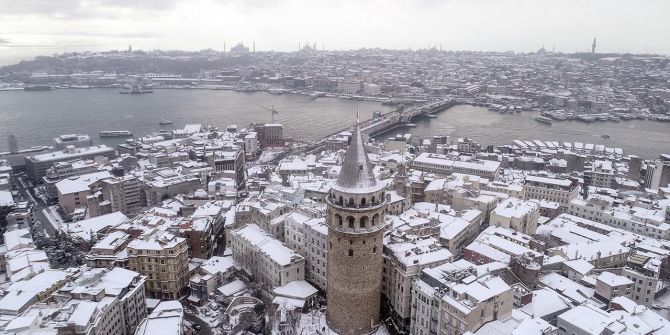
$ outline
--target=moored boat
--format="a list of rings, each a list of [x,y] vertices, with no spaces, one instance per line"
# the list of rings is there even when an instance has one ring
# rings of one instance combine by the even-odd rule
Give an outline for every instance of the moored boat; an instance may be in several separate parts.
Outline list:
[[[106,131],[100,131],[99,134],[100,137],[128,137],[133,136],[133,133],[129,131],[125,130],[114,130],[108,131],[110,130]]]
[[[541,123],[548,124],[546,125],[551,125],[552,123],[552,119],[548,117],[544,116],[538,116],[534,119],[537,121]]]

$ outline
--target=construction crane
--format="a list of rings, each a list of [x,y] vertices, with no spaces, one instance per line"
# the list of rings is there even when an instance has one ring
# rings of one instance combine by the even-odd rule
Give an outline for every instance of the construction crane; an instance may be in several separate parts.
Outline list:
[[[275,123],[275,116],[276,114],[277,116],[278,112],[272,104],[271,108],[266,107],[261,105],[258,106],[266,110],[271,112],[272,122],[273,123]]]

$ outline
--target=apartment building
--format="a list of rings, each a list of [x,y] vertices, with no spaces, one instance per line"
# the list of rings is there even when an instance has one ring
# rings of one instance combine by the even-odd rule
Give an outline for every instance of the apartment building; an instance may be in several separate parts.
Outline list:
[[[525,176],[524,191],[525,200],[534,199],[551,201],[558,203],[563,207],[567,207],[570,201],[578,197],[579,193],[579,184],[577,181],[569,179],[563,179],[535,176]]]
[[[618,275],[608,271],[604,271],[597,276],[596,280],[594,297],[608,304],[615,298],[620,296],[629,297],[631,293],[633,282],[628,278],[624,276]]]
[[[423,270],[419,278],[413,285],[410,333],[416,335],[429,335],[433,334],[448,335],[460,335],[469,332],[475,332],[486,323],[495,320],[503,320],[511,316],[513,308],[513,294],[510,286],[505,283],[500,277],[493,275],[469,262],[462,260],[451,263],[447,263],[440,266]]]
[[[201,264],[196,274],[190,278],[189,287],[191,291],[191,294],[188,299],[190,301],[199,304],[205,303],[210,295],[214,293],[216,289],[225,284],[228,277],[232,275],[236,268],[231,257],[225,257],[213,256]]]
[[[28,174],[34,181],[42,181],[42,177],[46,175],[48,169],[56,163],[78,160],[91,159],[98,157],[103,157],[107,159],[111,159],[116,158],[117,154],[116,150],[114,148],[103,145],[81,148],[77,148],[73,146],[67,146],[64,150],[30,156],[25,158],[25,163]]]
[[[23,313],[11,322],[3,324],[0,328],[7,333],[29,333],[78,334],[86,335],[103,334],[114,334],[127,335],[134,334],[135,328],[146,315],[146,300],[144,288],[144,278],[139,273],[120,268],[108,269],[82,267],[77,269],[69,269],[67,275],[64,271],[58,278],[58,286],[50,286],[51,290],[42,292],[39,299],[27,301],[18,296],[11,298],[26,301],[29,306]],[[20,292],[21,296],[30,295],[46,287],[44,277],[54,277],[54,269],[39,275],[28,281],[20,281],[14,284],[26,284]],[[37,303],[37,301],[48,301],[48,303]]]
[[[125,176],[106,179],[101,182],[101,186],[102,200],[109,202],[109,212],[114,212],[119,211],[127,215],[135,213],[141,208],[146,206],[146,199],[143,182],[136,177],[131,175],[127,175]]]
[[[184,335],[184,311],[180,302],[176,300],[172,300],[170,301],[161,301],[155,308],[150,315],[145,318],[140,324],[135,331],[134,335],[164,335],[168,329],[172,335]]]
[[[521,233],[509,228],[493,226],[489,226],[470,244],[465,248],[464,259],[476,264],[485,264],[493,262],[499,262],[509,264],[512,258],[525,255],[535,260],[540,260],[544,257],[541,251],[544,247],[542,243],[534,239],[532,236]]]
[[[97,172],[98,164],[92,160],[77,160],[79,161],[65,162],[60,162],[53,164],[53,166],[47,170],[46,175],[42,178],[45,188],[46,197],[49,199],[57,199],[57,191],[55,185],[58,182],[73,176],[77,176]]]
[[[509,198],[498,204],[498,205],[491,213],[489,223],[490,225],[513,229],[518,232],[529,235],[533,235],[535,233],[540,215],[540,207],[536,202],[526,201],[515,198]]]
[[[285,245],[305,258],[305,279],[324,291],[326,290],[327,253],[326,244],[328,233],[324,218],[310,218],[298,212],[293,212],[286,215],[284,227],[285,233]]]
[[[450,156],[423,152],[412,161],[411,168],[421,171],[431,172],[444,175],[448,175],[454,173],[458,173],[474,175],[494,180],[498,179],[501,163],[496,161],[474,159],[468,160],[452,160]]]
[[[472,209],[461,213],[460,217],[445,214],[440,216],[440,222],[439,237],[440,243],[444,246],[454,255],[461,255],[466,246],[472,242],[479,234],[483,217],[482,212],[476,209]]]
[[[591,180],[590,185],[598,187],[610,188],[614,185],[615,179],[615,175],[613,165],[611,161],[605,160],[597,160],[592,163],[590,174]]]
[[[615,228],[623,229],[638,234],[659,239],[670,239],[670,224],[668,224],[665,216],[667,210],[660,208],[647,208],[636,206],[621,206],[613,207],[614,200],[610,197],[597,194],[590,195],[586,200],[579,199],[575,199],[570,202],[565,211],[571,215],[611,226]]]
[[[382,293],[386,303],[391,307],[392,315],[397,325],[404,329],[409,329],[411,313],[411,300],[412,282],[418,277],[423,269],[437,266],[451,261],[453,256],[449,250],[439,244],[438,240],[432,237],[417,239],[402,238],[390,236],[384,239],[382,274]]]
[[[185,238],[178,237],[171,233],[164,231],[153,229],[145,232],[137,238],[131,241],[127,246],[128,268],[133,271],[139,272],[146,277],[146,288],[149,296],[158,299],[178,299],[182,294],[189,281],[188,260],[188,246]]]
[[[263,284],[263,288],[269,291],[277,287],[283,286],[292,281],[299,280],[304,280],[305,272],[305,258],[296,252],[286,246],[261,229],[258,225],[248,223],[245,227],[232,231],[232,238],[231,245],[233,257],[235,261],[242,269],[255,278],[258,282]]]
[[[57,191],[58,202],[61,208],[66,215],[73,214],[78,209],[86,209],[88,205],[88,197],[93,194],[93,190],[99,188],[103,179],[110,178],[113,176],[107,171],[103,171],[77,176],[73,176],[63,180],[55,184]]]

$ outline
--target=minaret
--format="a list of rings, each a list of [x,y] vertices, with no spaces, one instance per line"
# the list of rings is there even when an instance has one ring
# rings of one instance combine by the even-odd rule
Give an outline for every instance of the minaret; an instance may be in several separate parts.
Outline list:
[[[591,52],[594,53],[595,53],[597,44],[597,43],[595,36],[593,40]]]
[[[360,128],[357,122],[350,144],[346,152],[339,176],[327,199],[328,210],[327,214],[328,236],[329,241],[327,271],[327,321],[329,328],[340,334],[369,334],[375,332],[380,323],[380,312],[383,236],[386,228],[384,214],[386,207],[386,199],[383,188],[377,181],[373,173],[373,169],[365,150]]]

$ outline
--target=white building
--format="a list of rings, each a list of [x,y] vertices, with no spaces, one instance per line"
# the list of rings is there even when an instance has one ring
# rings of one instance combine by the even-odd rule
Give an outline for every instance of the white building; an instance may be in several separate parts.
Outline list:
[[[458,173],[474,175],[487,178],[493,180],[497,179],[500,169],[500,162],[495,161],[474,159],[468,160],[451,160],[448,156],[424,152],[415,158],[411,163],[411,167],[417,170],[431,172],[448,175],[452,173]]]
[[[183,335],[184,312],[181,303],[178,301],[161,301],[152,312],[137,328],[134,334],[137,335],[165,335],[169,329],[171,335]]]
[[[573,180],[552,178],[537,176],[526,176],[524,186],[524,195],[526,200],[533,199],[545,200],[559,203],[564,207],[568,205],[570,201],[578,197],[579,193],[579,183]]]
[[[431,237],[422,239],[416,238],[412,239],[388,237],[384,239],[382,279],[382,293],[392,308],[392,315],[398,324],[404,327],[409,327],[411,314],[411,299],[412,283],[420,274],[423,269],[435,267],[451,261],[453,256],[449,250],[440,245],[437,239]]]
[[[490,214],[490,225],[513,229],[514,230],[524,234],[532,235],[536,232],[539,216],[539,206],[537,203],[530,201],[526,201],[515,198],[508,198],[500,203]]]
[[[233,257],[236,263],[244,270],[251,275],[269,291],[277,287],[285,285],[290,282],[296,280],[304,280],[305,272],[305,261],[304,257],[287,247],[264,231],[258,226],[254,224],[249,224],[244,227],[232,232],[232,241],[231,245]]]

